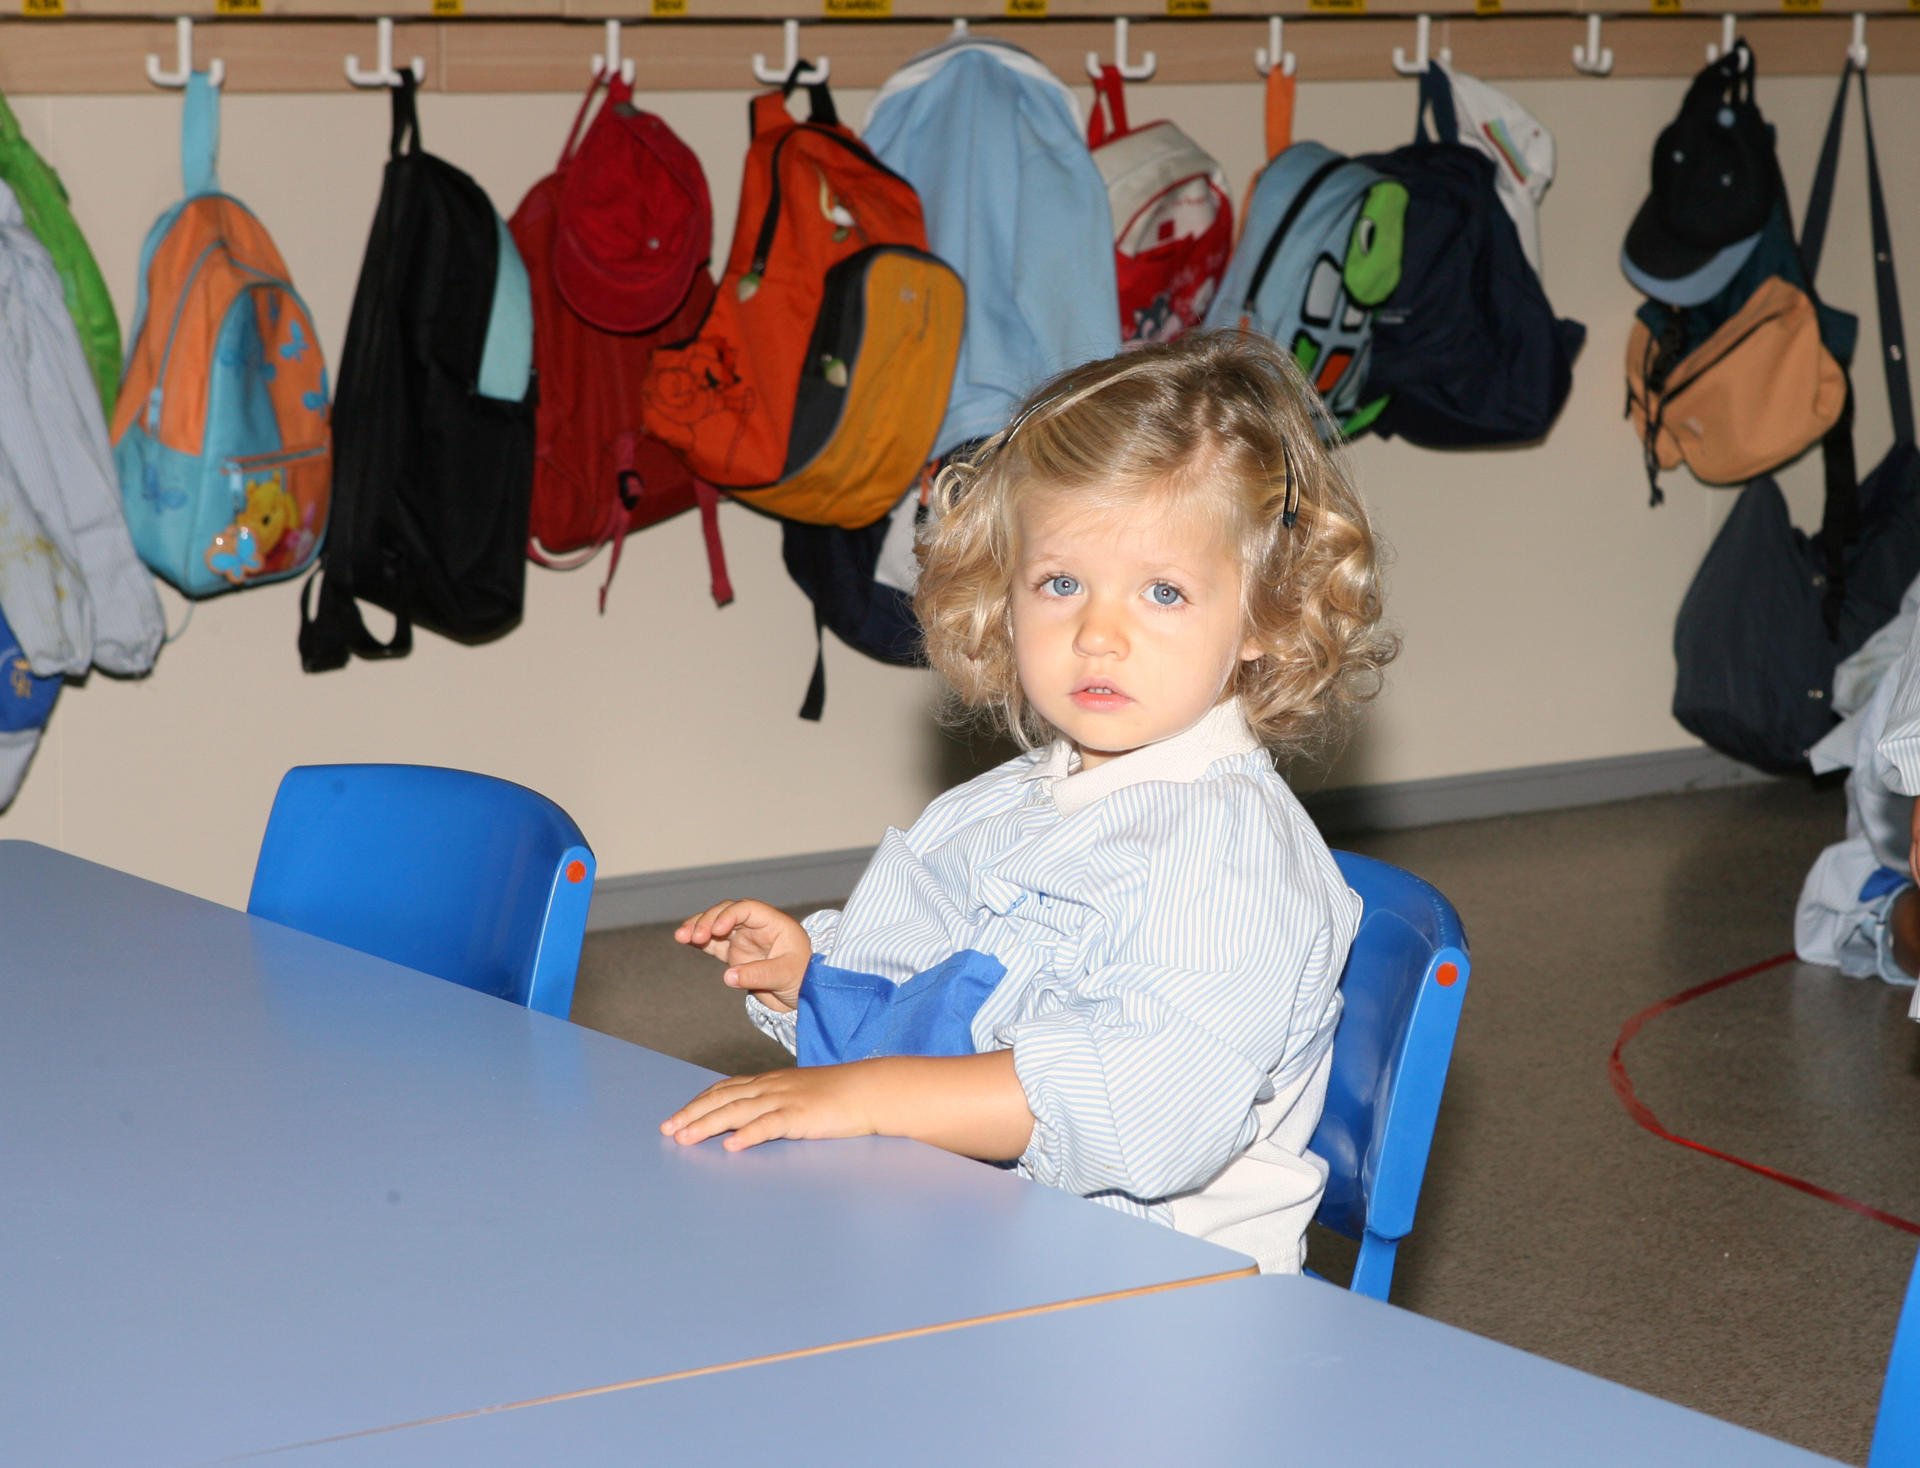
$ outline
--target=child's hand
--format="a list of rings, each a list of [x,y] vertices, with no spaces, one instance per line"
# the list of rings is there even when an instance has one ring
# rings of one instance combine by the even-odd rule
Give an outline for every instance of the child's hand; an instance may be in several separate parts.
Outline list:
[[[850,1064],[807,1067],[725,1079],[706,1089],[661,1124],[661,1132],[688,1146],[723,1132],[731,1132],[722,1145],[734,1152],[773,1138],[836,1138],[870,1135],[876,1131],[870,1100],[875,1061]]]
[[[789,1013],[797,1007],[797,996],[813,951],[806,931],[797,920],[760,900],[731,900],[717,904],[683,924],[675,932],[676,939],[730,964],[722,978],[728,985],[757,993],[771,1009]]]

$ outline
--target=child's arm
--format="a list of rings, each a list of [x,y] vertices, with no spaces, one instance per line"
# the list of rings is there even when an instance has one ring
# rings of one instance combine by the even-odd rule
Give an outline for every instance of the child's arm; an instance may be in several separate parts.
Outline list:
[[[999,1161],[1016,1160],[1028,1147],[1034,1121],[1008,1049],[955,1057],[889,1057],[838,1065],[805,1067],[723,1080],[705,1090],[661,1124],[661,1131],[686,1145],[729,1131],[724,1147],[736,1151],[776,1137],[819,1138],[877,1135],[908,1137],[969,1157]]]

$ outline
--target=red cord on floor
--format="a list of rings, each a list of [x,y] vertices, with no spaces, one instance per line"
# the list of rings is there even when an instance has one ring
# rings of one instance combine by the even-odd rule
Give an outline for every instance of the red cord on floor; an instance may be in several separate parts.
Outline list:
[[[1793,961],[1797,955],[1788,952],[1690,988],[1639,1011],[1622,1026],[1609,1059],[1609,1074],[1614,1091],[1634,1121],[1658,1137],[1727,1162],[1911,1234],[1920,1235],[1920,1224],[1877,1208],[1814,1183],[1719,1150],[1667,1130],[1648,1107],[1637,1098],[1622,1058],[1623,1049],[1648,1020],[1700,997]]]

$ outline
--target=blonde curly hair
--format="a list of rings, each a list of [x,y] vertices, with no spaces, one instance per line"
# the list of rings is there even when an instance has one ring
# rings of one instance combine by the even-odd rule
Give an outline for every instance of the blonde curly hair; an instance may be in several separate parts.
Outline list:
[[[1239,553],[1243,574],[1243,624],[1263,654],[1237,665],[1231,685],[1257,738],[1283,760],[1331,756],[1398,649],[1398,637],[1381,625],[1380,552],[1325,407],[1292,360],[1268,339],[1243,330],[1200,333],[1069,370],[1034,392],[1010,426],[941,471],[933,487],[934,515],[918,549],[921,567],[915,601],[928,660],[952,688],[963,717],[984,714],[1029,749],[1055,735],[1026,699],[1015,670],[1010,602],[1020,552],[1018,506],[1035,490],[1083,498],[1091,505],[1191,504],[1216,516]]]

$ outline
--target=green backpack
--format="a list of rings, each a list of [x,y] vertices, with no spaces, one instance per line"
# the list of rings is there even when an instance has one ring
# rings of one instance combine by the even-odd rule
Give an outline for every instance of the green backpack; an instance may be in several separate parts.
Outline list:
[[[121,372],[121,332],[108,291],[94,258],[69,209],[66,193],[55,171],[41,158],[22,134],[15,115],[0,96],[0,178],[17,197],[27,227],[51,255],[90,370],[99,391],[106,414],[111,418]]]

